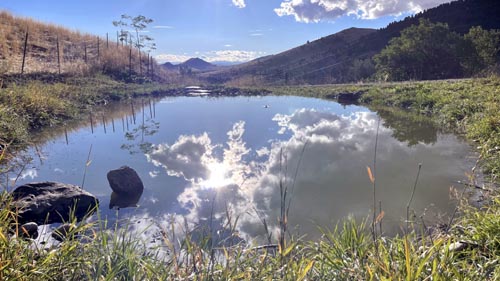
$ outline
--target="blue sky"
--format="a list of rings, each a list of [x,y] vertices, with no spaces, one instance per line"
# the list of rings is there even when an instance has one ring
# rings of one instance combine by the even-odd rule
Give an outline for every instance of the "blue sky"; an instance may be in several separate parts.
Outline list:
[[[122,14],[147,16],[155,21],[147,28],[148,35],[156,39],[157,49],[154,54],[159,61],[180,62],[190,57],[200,57],[210,61],[227,61],[238,62],[245,61],[261,56],[275,54],[350,27],[382,28],[390,22],[421,10],[436,6],[449,0],[253,0],[89,0],[85,1],[71,0],[1,0],[0,9],[9,11],[16,15],[30,17],[35,19],[60,25],[84,32],[105,36],[106,32],[116,34],[117,28],[112,25],[112,21],[119,19]]]

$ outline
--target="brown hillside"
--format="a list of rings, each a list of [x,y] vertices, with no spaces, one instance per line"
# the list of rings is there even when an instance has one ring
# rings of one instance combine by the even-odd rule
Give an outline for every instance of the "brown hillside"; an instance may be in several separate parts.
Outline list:
[[[330,72],[332,67],[342,63],[349,58],[350,51],[357,42],[363,37],[377,31],[374,29],[350,28],[337,33],[308,43],[278,54],[264,57],[217,72],[212,72],[206,75],[206,79],[212,82],[217,82],[222,83],[232,80],[228,84],[236,85],[267,84],[304,84],[333,83],[337,82],[334,77],[324,74]],[[367,52],[363,58],[370,57],[373,53]]]
[[[26,31],[28,35],[24,73],[48,72],[59,73],[58,54],[58,41],[59,43],[59,50],[60,72],[72,74],[86,74],[100,71],[107,74],[126,76],[129,71],[130,47],[111,39],[116,37],[116,33],[110,33],[109,38],[86,34],[64,28],[60,26],[40,22],[27,18],[17,17],[5,11],[0,11],[0,74],[15,74],[21,72]],[[151,73],[148,69],[152,62],[155,75],[165,72],[157,66],[156,62],[151,59],[148,63],[148,54],[141,52],[141,70],[139,66],[139,53],[136,48],[132,48],[131,65],[132,72],[137,74],[141,72],[145,76]]]

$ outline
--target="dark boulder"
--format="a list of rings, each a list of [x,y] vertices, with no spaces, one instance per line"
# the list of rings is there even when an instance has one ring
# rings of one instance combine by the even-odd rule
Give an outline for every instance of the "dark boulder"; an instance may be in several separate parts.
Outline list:
[[[19,227],[18,234],[19,237],[26,238],[36,239],[38,236],[39,235],[38,230],[38,226],[37,224],[33,222],[29,222],[29,223],[24,224]]]
[[[53,182],[42,182],[40,183],[32,183],[23,185],[16,188],[12,193],[14,206],[17,210],[18,214],[18,223],[22,224],[30,222],[34,222],[38,224],[43,224],[60,223],[68,221],[72,218],[71,213],[79,221],[94,212],[98,204],[98,200],[95,196],[75,185]]]
[[[109,171],[107,175],[107,178],[111,188],[113,191],[111,198],[109,208],[117,207],[121,208],[126,207],[131,207],[136,205],[142,195],[144,188],[142,181],[135,170],[127,166],[124,166],[118,169]]]

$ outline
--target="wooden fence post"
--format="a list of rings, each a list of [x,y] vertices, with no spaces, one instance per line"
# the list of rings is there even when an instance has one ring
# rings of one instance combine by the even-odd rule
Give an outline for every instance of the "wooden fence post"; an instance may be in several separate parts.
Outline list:
[[[25,60],[27,49],[27,44],[29,32],[27,28],[26,32],[24,45],[23,56],[21,72],[22,75],[24,72]]]
[[[87,63],[87,45],[85,41],[84,44],[84,62]]]
[[[56,38],[57,50],[57,55],[58,71],[59,76],[61,73],[60,55],[60,49],[58,36],[58,34]]]
[[[100,59],[100,39],[101,38],[97,37],[97,59],[98,63]]]

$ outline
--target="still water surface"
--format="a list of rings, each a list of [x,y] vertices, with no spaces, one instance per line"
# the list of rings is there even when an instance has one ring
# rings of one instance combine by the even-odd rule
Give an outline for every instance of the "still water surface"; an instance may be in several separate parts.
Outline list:
[[[263,218],[270,226],[272,232],[277,223],[280,202],[279,181],[288,187],[291,202],[289,224],[292,232],[313,239],[319,235],[316,225],[333,226],[342,218],[349,216],[365,218],[371,215],[373,187],[367,174],[367,166],[373,166],[378,117],[382,116],[378,139],[376,180],[377,184],[377,202],[380,201],[385,214],[383,225],[385,233],[395,233],[404,223],[407,203],[420,162],[422,167],[412,207],[416,214],[432,222],[453,211],[454,203],[449,197],[449,188],[458,180],[464,180],[464,173],[471,168],[464,159],[471,155],[469,146],[453,135],[440,133],[431,123],[421,118],[416,120],[403,115],[382,110],[376,113],[359,106],[343,106],[331,101],[310,98],[269,96],[265,97],[236,97],[228,98],[192,97],[165,98],[155,101],[131,104],[110,105],[103,113],[94,113],[92,121],[58,130],[31,151],[34,161],[23,173],[17,184],[35,181],[57,181],[81,185],[89,152],[91,161],[87,163],[84,188],[97,196],[101,203],[103,215],[112,218],[116,216],[136,218],[138,223],[154,222],[160,224],[175,221],[187,222],[192,227],[209,224],[220,230],[228,213],[233,219],[238,218],[237,230],[243,239],[264,238]],[[111,191],[106,178],[107,171],[127,165],[135,169],[143,180],[145,189],[137,208],[128,208],[117,211],[108,209]]]

